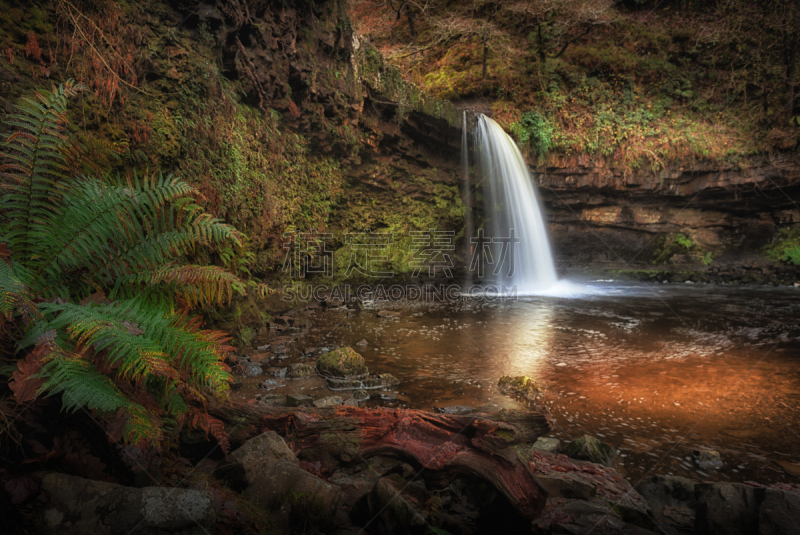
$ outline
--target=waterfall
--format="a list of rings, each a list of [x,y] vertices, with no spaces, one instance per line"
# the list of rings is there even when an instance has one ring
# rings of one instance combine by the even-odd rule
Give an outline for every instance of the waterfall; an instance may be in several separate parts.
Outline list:
[[[485,267],[486,276],[510,288],[516,286],[517,295],[526,295],[549,292],[558,282],[545,224],[541,213],[540,206],[528,167],[516,144],[495,121],[481,114],[477,118],[475,146],[479,182],[483,183],[485,207],[486,231],[484,242],[492,241],[491,252],[494,265]],[[491,274],[501,262],[500,273],[495,276]],[[482,252],[489,244],[477,243]],[[510,244],[504,252],[504,242]],[[518,241],[512,244],[510,238]]]

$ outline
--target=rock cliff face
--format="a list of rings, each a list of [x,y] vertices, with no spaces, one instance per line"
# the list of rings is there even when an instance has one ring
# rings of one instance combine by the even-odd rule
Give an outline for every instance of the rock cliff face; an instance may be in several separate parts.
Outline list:
[[[336,268],[343,271],[350,257],[345,244],[347,233],[369,230],[392,234],[393,240],[384,251],[388,268],[398,275],[409,271],[410,233],[433,229],[453,232],[455,244],[463,242],[465,208],[459,182],[461,113],[451,103],[431,98],[406,81],[351,26],[343,0],[301,2],[215,0],[210,2],[152,2],[141,8],[117,2],[105,13],[86,8],[78,15],[45,1],[34,17],[16,8],[4,22],[12,62],[0,62],[0,96],[5,107],[34,88],[74,77],[86,82],[96,92],[72,112],[86,134],[127,149],[124,169],[151,167],[181,174],[199,189],[207,208],[246,232],[258,260],[252,269],[262,274],[281,265],[284,255],[281,238],[286,227],[333,234],[326,248],[333,251]],[[800,198],[800,163],[788,158],[756,160],[736,167],[703,161],[686,168],[667,164],[662,170],[624,170],[603,159],[585,155],[553,156],[535,169],[550,225],[556,257],[560,268],[706,269],[765,260],[759,252],[780,227],[800,223],[800,210],[793,199]],[[101,53],[133,57],[127,85],[119,84],[105,97],[102,82],[118,78],[90,57],[92,48],[72,40],[81,21],[110,29],[102,38]],[[31,42],[51,51],[47,64],[30,56]],[[56,47],[57,27],[65,31],[57,36],[72,47]],[[81,66],[95,61],[96,73]]]
[[[713,267],[764,262],[760,251],[775,235],[777,228],[800,223],[800,212],[796,200],[800,198],[800,164],[787,158],[764,159],[739,166],[698,163],[690,167],[667,166],[664,170],[625,171],[609,166],[604,160],[583,156],[553,157],[545,164],[536,168],[538,182],[551,224],[553,243],[561,267],[607,267],[641,269],[705,269],[705,263]],[[688,240],[670,250],[670,238],[679,234]]]

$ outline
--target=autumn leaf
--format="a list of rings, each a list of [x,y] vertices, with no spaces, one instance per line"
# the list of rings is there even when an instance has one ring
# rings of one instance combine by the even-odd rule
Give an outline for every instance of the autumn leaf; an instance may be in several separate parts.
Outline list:
[[[13,380],[8,384],[14,395],[17,404],[25,403],[32,400],[36,397],[38,389],[44,384],[45,380],[42,378],[35,378],[31,377],[39,372],[42,366],[42,359],[47,356],[52,352],[52,346],[50,340],[39,344],[23,359],[19,360],[17,364],[18,370],[13,372]]]

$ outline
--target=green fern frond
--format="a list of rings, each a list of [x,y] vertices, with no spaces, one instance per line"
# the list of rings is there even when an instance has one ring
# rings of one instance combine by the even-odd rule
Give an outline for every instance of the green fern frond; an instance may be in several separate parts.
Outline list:
[[[32,231],[37,227],[39,222],[48,220],[57,209],[66,176],[66,168],[63,150],[67,142],[65,133],[67,100],[85,87],[68,82],[47,95],[37,94],[37,99],[24,99],[28,106],[17,107],[18,113],[5,117],[6,124],[16,129],[2,144],[0,151],[0,183],[7,192],[3,197],[0,209],[8,224],[9,233],[4,237],[19,257],[29,259],[37,253]]]

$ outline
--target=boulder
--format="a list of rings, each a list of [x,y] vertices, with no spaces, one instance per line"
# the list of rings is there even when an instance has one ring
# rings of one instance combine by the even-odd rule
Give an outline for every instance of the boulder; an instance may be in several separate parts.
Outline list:
[[[771,488],[767,488],[764,492],[763,500],[759,509],[759,535],[782,535],[796,532],[800,530],[798,523],[800,519],[800,491],[789,491]]]
[[[313,406],[314,398],[310,396],[302,394],[286,394],[286,407],[299,407],[304,406],[308,407]]]
[[[321,525],[333,517],[340,494],[339,488],[302,469],[296,456],[279,435],[273,431],[268,431],[246,442],[239,448],[230,454],[229,460],[220,464],[214,472],[215,477],[226,483],[232,490],[242,491],[244,497],[257,505],[277,512],[277,519],[280,524],[287,525],[297,518],[306,518],[313,524]]]
[[[542,437],[538,437],[532,447],[537,450],[544,451],[550,453],[557,453],[561,445],[560,440],[555,438]]]
[[[741,535],[758,533],[759,515],[759,504],[764,493],[764,489],[736,483],[704,483],[695,485],[695,498],[697,505],[696,513],[695,532],[699,535]]]
[[[653,513],[656,523],[663,532],[669,535],[676,535],[680,533],[693,531],[695,522],[695,482],[679,476],[671,476],[655,475],[647,478],[637,487],[637,491],[646,499]]]
[[[212,492],[189,489],[156,487],[134,488],[62,474],[48,474],[42,478],[42,487],[50,499],[42,511],[41,519],[48,533],[83,535],[89,533],[96,535],[127,533],[137,525],[142,533],[152,533],[179,532],[187,535],[213,532],[215,517]]]
[[[545,534],[560,533],[580,535],[622,534],[627,535],[655,535],[652,531],[626,522],[615,509],[607,504],[596,501],[588,501],[557,498],[548,500],[545,508],[540,517],[532,522],[532,532],[536,534]]]
[[[515,396],[521,396],[531,400],[535,399],[541,392],[540,388],[536,384],[531,378],[524,376],[516,376],[514,377],[505,375],[501,377],[498,383],[499,388],[504,394]]]
[[[343,399],[338,396],[330,396],[314,401],[313,404],[314,406],[319,408],[324,407],[328,407],[335,406],[343,404]]]
[[[390,535],[413,534],[427,534],[429,523],[428,515],[424,507],[427,500],[426,494],[416,486],[410,485],[399,475],[395,473],[382,478],[377,481],[371,491],[356,503],[351,514],[351,518],[357,525],[364,526],[368,523],[371,532]]]
[[[263,373],[261,366],[251,362],[250,362],[243,365],[243,375],[246,377],[252,377],[260,375]]]
[[[723,463],[720,455],[718,451],[710,450],[693,450],[693,458],[696,465],[700,468],[705,470],[710,469],[717,469],[723,466]]]
[[[290,366],[286,374],[286,377],[294,379],[312,377],[310,376],[316,375],[316,370],[311,366],[307,364],[297,363]]]
[[[612,466],[616,455],[614,448],[607,444],[602,442],[595,438],[585,434],[583,437],[578,438],[562,449],[562,453],[573,459],[583,460],[608,466]]]
[[[363,357],[350,347],[344,347],[321,355],[317,361],[317,368],[320,373],[324,375],[339,377],[345,377],[362,375],[367,373],[367,368]]]
[[[571,460],[564,455],[549,453],[531,448],[530,457],[534,475],[539,483],[548,493],[548,503],[553,499],[564,500],[587,499],[611,508],[624,523],[635,525],[648,530],[655,529],[655,523],[647,502],[616,469],[598,464]]]

